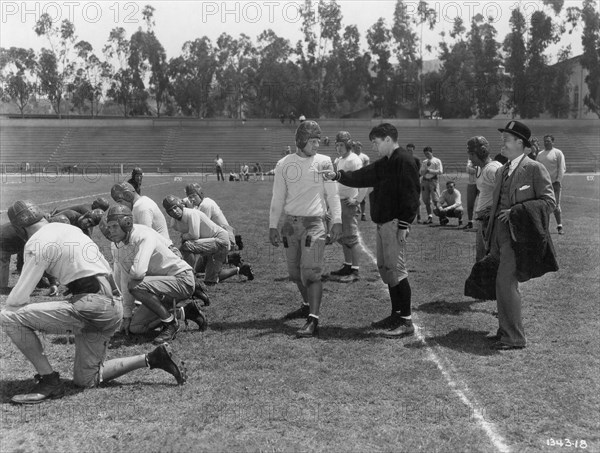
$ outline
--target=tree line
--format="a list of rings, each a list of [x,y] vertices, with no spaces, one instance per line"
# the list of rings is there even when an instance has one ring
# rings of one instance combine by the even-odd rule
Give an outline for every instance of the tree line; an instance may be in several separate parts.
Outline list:
[[[421,0],[415,14],[403,0],[397,0],[389,25],[382,17],[366,31],[367,49],[361,49],[361,35],[356,25],[343,26],[341,10],[336,0],[319,0],[315,10],[310,0],[305,0],[301,13],[302,40],[293,45],[270,29],[263,31],[254,42],[245,33],[235,37],[223,32],[214,43],[206,36],[184,43],[180,55],[169,59],[155,32],[154,8],[148,4],[143,10],[144,25],[129,37],[121,26],[111,30],[103,48],[98,53],[89,42],[77,39],[75,27],[68,19],[56,24],[48,14],[41,15],[33,31],[49,44],[37,54],[32,49],[0,48],[0,95],[3,101],[14,103],[23,115],[28,105],[40,97],[47,100],[58,117],[66,110],[95,117],[108,105],[116,105],[123,116],[171,116],[244,118],[249,117],[277,117],[292,111],[311,117],[337,117],[368,108],[378,117],[394,117],[402,109],[412,116],[432,115],[447,118],[492,118],[502,109],[522,118],[534,118],[545,112],[556,118],[567,117],[569,112],[569,65],[549,64],[548,47],[560,41],[562,35],[581,29],[583,50],[580,63],[590,72],[585,80],[590,92],[584,99],[585,106],[600,117],[600,17],[594,0],[583,0],[581,6],[564,8],[564,0],[544,0],[538,9],[527,17],[521,9],[513,9],[509,20],[510,31],[502,42],[498,41],[494,18],[475,15],[468,25],[457,16],[449,33],[440,32],[439,52],[440,68],[431,71],[423,67],[423,50],[431,50],[431,44],[423,41],[424,27],[434,30],[439,21],[438,12]],[[572,57],[569,46],[560,50],[557,60],[562,63]]]

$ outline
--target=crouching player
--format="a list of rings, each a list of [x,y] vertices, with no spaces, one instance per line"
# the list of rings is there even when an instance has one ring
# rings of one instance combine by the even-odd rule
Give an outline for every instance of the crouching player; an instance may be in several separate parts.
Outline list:
[[[109,240],[115,243],[112,251],[124,296],[123,322],[120,330],[126,333],[143,334],[162,324],[162,331],[154,340],[155,345],[174,340],[181,327],[177,319],[194,321],[202,331],[206,326],[206,318],[195,300],[190,300],[173,314],[166,307],[195,295],[196,287],[193,270],[188,264],[172,252],[164,238],[153,229],[144,225],[134,224],[131,210],[123,205],[112,206],[107,212],[106,226],[102,225],[101,230]],[[134,311],[134,300],[139,300],[143,304]]]
[[[0,324],[9,337],[36,369],[35,384],[29,393],[16,395],[10,401],[17,404],[35,404],[47,399],[63,396],[65,389],[58,372],[53,371],[36,332],[59,334],[69,332],[75,334],[75,359],[73,377],[74,384],[83,387],[93,387],[137,369],[146,367],[161,369],[173,375],[179,385],[186,381],[185,369],[167,345],[156,347],[151,353],[105,361],[109,341],[119,327],[122,317],[122,300],[107,263],[96,244],[77,227],[61,223],[48,223],[41,208],[28,201],[17,201],[8,210],[9,219],[14,227],[22,231],[26,240],[23,271],[16,285],[8,296],[5,307],[0,313]],[[29,297],[44,272],[56,277],[68,287],[72,297],[67,300],[37,303],[30,303]]]
[[[228,269],[222,269],[230,247],[229,235],[227,231],[212,221],[201,211],[195,209],[185,208],[183,200],[173,195],[168,195],[163,201],[163,206],[168,214],[172,219],[171,226],[181,233],[182,242],[181,249],[183,257],[190,266],[195,266],[199,257],[206,260],[205,284],[213,285],[235,275],[244,275],[250,280],[255,279],[250,265],[246,264]]]

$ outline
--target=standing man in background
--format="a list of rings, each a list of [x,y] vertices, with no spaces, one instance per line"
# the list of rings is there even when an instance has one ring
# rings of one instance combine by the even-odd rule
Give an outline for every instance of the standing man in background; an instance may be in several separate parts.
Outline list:
[[[422,168],[421,167],[421,161],[418,157],[414,155],[414,152],[416,148],[414,144],[409,142],[406,146],[407,151],[413,156],[418,169]],[[421,222],[420,208],[421,202],[421,180],[419,176],[419,202],[416,219],[416,222],[420,224]]]
[[[324,219],[328,208],[332,216],[330,236],[331,243],[341,238],[342,231],[341,208],[336,183],[324,181],[319,172],[333,168],[331,160],[328,156],[317,154],[322,130],[315,121],[308,120],[300,124],[295,133],[296,153],[285,156],[276,165],[269,224],[269,240],[275,248],[283,241],[290,280],[295,281],[303,300],[301,308],[286,315],[285,319],[307,318],[307,322],[297,333],[299,337],[309,337],[318,335],[319,312],[322,298],[323,288],[321,277],[324,265],[324,252],[327,233]],[[278,226],[281,215],[284,215],[284,223],[280,233]]]
[[[554,147],[554,137],[548,134],[544,136],[544,150],[539,151],[536,160],[544,165],[550,174],[551,179],[556,201],[556,206],[554,212],[554,214],[557,224],[558,235],[564,234],[564,231],[562,223],[560,201],[562,184],[562,180],[566,171],[566,165],[564,156],[561,150]]]
[[[433,156],[432,147],[426,146],[423,151],[425,158],[422,162],[420,172],[421,177],[422,197],[423,202],[425,205],[428,217],[426,224],[433,224],[433,219],[431,205],[432,201],[435,208],[438,204],[440,195],[438,178],[443,174],[443,168],[441,160]]]
[[[133,186],[135,190],[138,195],[141,195],[141,187],[143,176],[143,172],[141,168],[139,167],[135,167],[132,171],[131,177],[127,182]]]
[[[217,153],[215,161],[214,159],[217,178],[217,180],[225,181],[223,174],[223,160]]]

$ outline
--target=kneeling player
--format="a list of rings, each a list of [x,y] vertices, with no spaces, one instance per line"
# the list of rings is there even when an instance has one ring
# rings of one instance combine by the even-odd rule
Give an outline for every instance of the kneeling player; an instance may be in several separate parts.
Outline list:
[[[222,228],[209,219],[207,215],[198,210],[186,208],[182,200],[175,196],[169,194],[163,201],[163,206],[169,216],[173,218],[171,226],[182,234],[182,242],[181,251],[184,258],[190,265],[195,266],[198,256],[206,260],[206,268],[205,283],[210,286],[235,275],[244,275],[250,280],[254,279],[251,267],[247,264],[229,269],[222,269],[230,247],[229,236],[226,230]]]
[[[112,250],[114,258],[119,270],[120,285],[124,293],[124,303],[122,331],[137,334],[148,332],[162,323],[162,332],[153,340],[157,345],[173,340],[181,328],[176,315],[196,322],[201,329],[205,329],[206,319],[195,300],[191,300],[176,313],[170,313],[165,305],[188,299],[195,293],[196,287],[193,271],[189,265],[171,251],[163,237],[150,227],[133,223],[132,213],[126,206],[118,205],[110,208],[107,213],[106,224],[102,229],[108,239],[114,242],[115,246]],[[141,302],[142,306],[133,311],[134,299]]]
[[[148,367],[162,369],[173,375],[181,385],[186,379],[184,367],[167,345],[160,345],[150,353],[105,361],[109,341],[120,325],[123,310],[120,294],[114,282],[109,266],[96,244],[76,227],[61,223],[49,223],[39,207],[28,201],[17,201],[8,210],[9,218],[14,227],[22,231],[28,239],[25,248],[25,260],[22,275],[6,300],[6,306],[0,313],[0,322],[3,329],[18,348],[33,365],[38,373],[35,377],[36,383],[29,393],[14,396],[11,401],[17,404],[35,404],[49,398],[63,397],[65,389],[58,372],[53,371],[36,332],[59,334],[70,332],[75,335],[75,359],[73,380],[75,385],[83,387],[96,387],[102,382],[116,378],[136,369]],[[67,300],[37,303],[31,303],[28,298],[45,271],[67,284],[72,297]]]

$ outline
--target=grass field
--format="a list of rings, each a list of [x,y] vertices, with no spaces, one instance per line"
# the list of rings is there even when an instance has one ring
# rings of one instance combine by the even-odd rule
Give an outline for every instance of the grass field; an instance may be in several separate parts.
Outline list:
[[[553,235],[561,270],[521,285],[528,349],[508,352],[492,352],[484,336],[497,328],[493,302],[479,302],[463,296],[463,285],[474,259],[475,234],[450,227],[413,226],[410,235],[408,261],[418,335],[404,340],[390,340],[373,335],[368,329],[369,322],[389,314],[387,290],[380,280],[373,259],[375,227],[371,222],[360,222],[364,247],[360,281],[349,285],[332,282],[325,283],[320,338],[298,340],[294,336],[302,321],[283,321],[281,317],[301,303],[295,286],[287,280],[283,251],[268,245],[268,214],[271,195],[271,182],[219,183],[212,179],[203,183],[207,195],[217,201],[245,241],[244,259],[252,264],[257,278],[251,282],[231,278],[211,291],[212,304],[207,310],[210,326],[206,332],[190,331],[180,333],[173,345],[186,362],[190,376],[187,384],[179,389],[171,376],[159,371],[136,371],[98,389],[81,391],[68,382],[68,396],[29,408],[8,404],[11,395],[29,388],[34,371],[3,333],[0,339],[0,392],[1,404],[0,451],[112,452],[172,451],[267,452],[310,451],[360,452],[371,451],[411,452],[600,450],[600,356],[599,339],[600,247],[599,176],[573,175],[565,177],[563,207],[565,236]],[[96,181],[7,178],[2,181],[2,222],[7,221],[5,210],[17,198],[31,198],[49,208],[90,201],[99,194],[107,194],[115,178],[105,176]],[[71,378],[74,347],[65,336],[47,335],[45,341],[50,361],[65,380]],[[173,176],[145,176],[143,192],[158,202],[168,193],[182,194],[185,184],[199,180],[189,175],[176,182]],[[142,353],[151,350],[150,337],[114,338],[108,358]],[[341,247],[329,246],[326,257],[329,271],[341,265]],[[465,179],[459,179],[458,188],[465,194]],[[94,238],[107,245],[96,230]],[[45,300],[43,289],[35,298]]]

